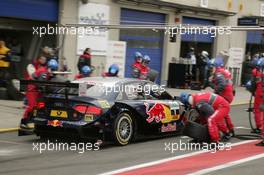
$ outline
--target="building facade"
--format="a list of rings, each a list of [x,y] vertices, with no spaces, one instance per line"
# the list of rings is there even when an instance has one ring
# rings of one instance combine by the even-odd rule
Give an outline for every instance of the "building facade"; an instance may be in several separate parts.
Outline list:
[[[40,26],[47,25],[48,23],[61,25],[78,24],[80,21],[80,16],[87,11],[83,7],[89,4],[95,4],[95,8],[89,9],[95,12],[104,11],[94,18],[92,18],[94,24],[102,24],[121,25],[131,24],[135,25],[148,24],[166,24],[177,25],[182,24],[189,25],[226,26],[249,25],[262,26],[263,22],[264,10],[263,5],[264,1],[260,0],[251,0],[250,4],[247,0],[223,0],[219,1],[211,0],[135,0],[46,0],[26,0],[23,5],[16,0],[11,0],[6,3],[0,2],[0,8],[5,10],[0,10],[0,26],[1,34],[18,36],[23,43],[24,49],[26,52],[24,64],[35,57],[40,47],[45,45],[54,46],[61,46],[60,55],[66,57],[68,66],[74,73],[77,73],[77,63],[80,52],[80,40],[77,35],[65,35],[40,37],[32,35],[32,26]],[[169,65],[174,58],[185,57],[190,47],[194,47],[197,54],[204,50],[208,51],[211,57],[215,57],[220,51],[224,50],[229,51],[230,47],[235,51],[243,52],[244,57],[246,53],[264,52],[262,38],[262,31],[234,31],[230,34],[218,35],[212,38],[210,34],[184,35],[178,35],[173,39],[162,30],[142,29],[109,29],[106,37],[108,41],[126,41],[125,76],[130,76],[130,66],[134,60],[133,55],[135,51],[139,51],[144,54],[148,54],[152,59],[150,67],[160,72],[160,76],[159,81],[163,84],[167,84],[168,79]],[[101,54],[93,54],[92,63],[96,68],[95,75],[100,75],[105,69],[107,54],[106,52]],[[236,82],[239,85],[242,73],[241,64],[234,69]],[[95,41],[87,40],[87,48],[88,47],[95,45]],[[26,9],[26,12],[12,10],[12,8]],[[89,18],[83,20],[92,20]],[[95,51],[97,48],[91,48]]]

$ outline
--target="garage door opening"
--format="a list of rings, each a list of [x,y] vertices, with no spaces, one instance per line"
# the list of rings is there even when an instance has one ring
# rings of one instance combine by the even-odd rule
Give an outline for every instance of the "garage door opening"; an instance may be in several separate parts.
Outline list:
[[[140,52],[144,55],[150,55],[151,61],[149,67],[159,72],[160,73],[157,82],[160,83],[161,70],[162,62],[163,48],[164,32],[159,30],[145,29],[136,29],[132,30],[126,29],[120,29],[120,41],[126,41],[127,43],[126,60],[126,64],[125,77],[132,77],[131,74],[132,70],[131,67],[134,61],[134,55],[136,51]],[[121,11],[121,24],[134,24],[138,25],[143,24],[165,24],[165,15],[160,13],[156,13],[141,11],[122,8]],[[144,16],[144,18],[141,17]]]

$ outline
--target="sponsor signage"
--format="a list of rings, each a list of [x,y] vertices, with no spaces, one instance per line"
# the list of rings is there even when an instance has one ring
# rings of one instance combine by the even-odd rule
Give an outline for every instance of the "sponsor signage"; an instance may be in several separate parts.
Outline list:
[[[243,48],[230,48],[229,53],[230,57],[228,61],[229,61],[228,63],[229,67],[236,68],[240,68],[242,64],[244,57],[244,53]]]
[[[100,29],[95,27],[91,29],[91,28],[88,27],[89,24],[94,25],[105,25],[109,23],[109,13],[110,9],[108,5],[101,4],[91,3],[84,4],[80,2],[79,9],[79,24],[87,24],[87,28],[82,28],[81,32],[78,33],[77,44],[77,55],[81,55],[85,49],[86,48],[91,48],[92,52],[92,55],[100,55],[105,56],[107,51],[108,31],[104,29]]]
[[[105,71],[107,72],[109,67],[113,64],[117,64],[119,68],[119,71],[118,76],[120,77],[124,77],[125,73],[125,69],[126,47],[126,42],[122,41],[109,41],[108,44],[107,54],[107,58],[106,62]]]

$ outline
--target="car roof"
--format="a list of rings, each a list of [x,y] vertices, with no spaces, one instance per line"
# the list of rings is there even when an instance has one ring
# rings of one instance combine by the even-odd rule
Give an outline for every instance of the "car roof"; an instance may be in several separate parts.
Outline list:
[[[145,80],[141,80],[133,78],[127,78],[111,77],[85,77],[87,78],[83,78],[76,80],[75,80],[71,83],[84,83],[98,85],[109,86],[113,86],[117,84],[124,84],[132,82],[149,82]]]

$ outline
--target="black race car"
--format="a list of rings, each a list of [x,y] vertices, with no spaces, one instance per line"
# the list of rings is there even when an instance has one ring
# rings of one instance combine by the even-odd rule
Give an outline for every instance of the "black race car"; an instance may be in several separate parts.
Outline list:
[[[126,145],[136,138],[144,137],[161,136],[179,133],[183,127],[185,109],[183,104],[165,91],[164,87],[160,86],[149,81],[143,80],[124,78],[112,78],[90,77],[77,80],[70,83],[54,82],[28,81],[21,81],[21,85],[36,84],[43,94],[43,98],[39,99],[36,108],[33,113],[35,127],[34,132],[39,136],[52,136],[57,135],[76,136],[87,139],[100,139],[106,141],[114,141],[120,145]]]

